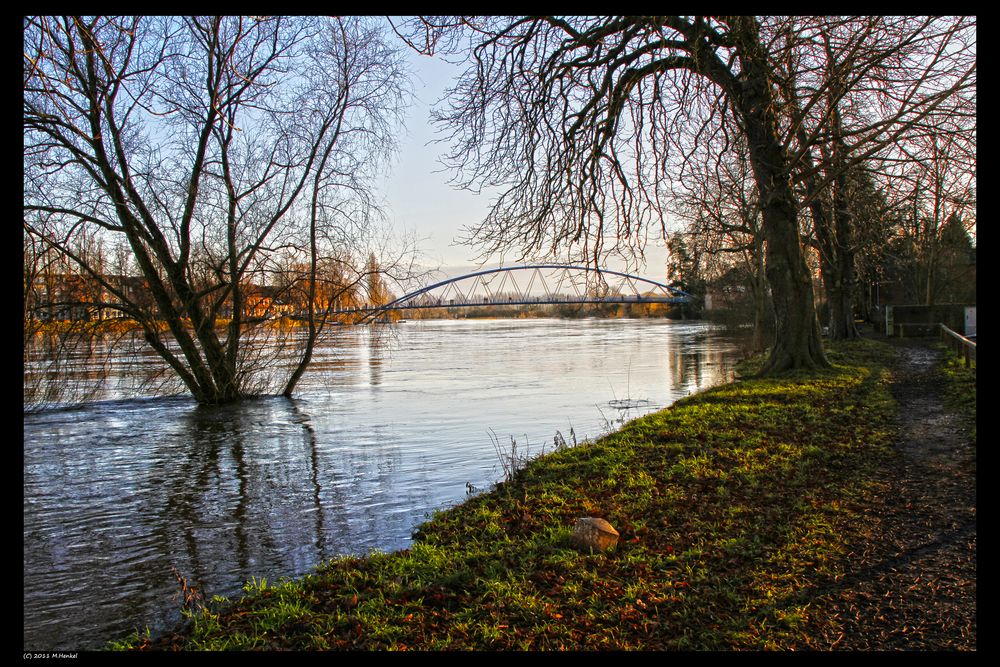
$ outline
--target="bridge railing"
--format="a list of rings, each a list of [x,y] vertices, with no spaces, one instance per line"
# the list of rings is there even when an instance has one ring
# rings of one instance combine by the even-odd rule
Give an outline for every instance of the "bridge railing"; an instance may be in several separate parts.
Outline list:
[[[939,324],[941,336],[945,343],[949,347],[962,357],[965,368],[975,365],[976,357],[976,343],[962,335],[955,332],[950,329],[943,324]]]
[[[455,277],[451,277],[420,288],[383,305],[360,310],[367,311],[358,323],[362,324],[374,321],[387,311],[425,308],[579,303],[687,303],[693,296],[676,288],[647,278],[607,269],[597,271],[594,267],[574,265],[533,264],[486,269]],[[602,296],[581,294],[576,283],[571,282],[575,295],[559,294],[568,272],[582,272],[611,276],[619,280],[619,290],[627,286],[634,294],[609,294]],[[514,280],[512,272],[530,272],[532,276],[526,289],[521,289]],[[541,272],[563,272],[554,290],[550,290]],[[546,295],[533,296],[530,291],[536,279]],[[490,288],[491,277],[501,276],[499,286]],[[458,289],[457,284],[464,281],[471,283],[467,291]],[[512,292],[503,291],[509,275]],[[475,295],[477,285],[487,293],[481,296]],[[444,287],[444,292],[435,297],[430,292]],[[454,290],[454,298],[449,298],[450,290]],[[661,295],[654,294],[653,290],[661,290]]]

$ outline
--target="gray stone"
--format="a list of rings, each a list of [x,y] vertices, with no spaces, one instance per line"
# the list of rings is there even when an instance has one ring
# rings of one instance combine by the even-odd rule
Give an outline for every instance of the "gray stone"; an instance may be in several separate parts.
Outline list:
[[[572,542],[579,548],[602,552],[615,547],[620,534],[604,519],[591,517],[585,517],[577,520],[574,526],[572,537]]]

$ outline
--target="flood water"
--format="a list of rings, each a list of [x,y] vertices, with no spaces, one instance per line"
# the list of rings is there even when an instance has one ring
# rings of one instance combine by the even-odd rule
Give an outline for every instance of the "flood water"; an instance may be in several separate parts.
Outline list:
[[[463,501],[470,486],[484,490],[503,477],[495,445],[517,440],[519,451],[551,450],[557,431],[568,440],[599,436],[629,418],[667,406],[679,398],[731,378],[738,343],[707,323],[658,320],[416,320],[395,325],[391,337],[360,327],[344,327],[317,354],[294,399],[265,398],[217,408],[200,407],[185,397],[106,398],[73,410],[52,410],[24,416],[24,650],[93,650],[136,629],[159,633],[180,621],[180,576],[207,595],[237,596],[250,577],[272,581],[305,574],[322,561],[340,555],[407,548],[415,528],[437,510]]]

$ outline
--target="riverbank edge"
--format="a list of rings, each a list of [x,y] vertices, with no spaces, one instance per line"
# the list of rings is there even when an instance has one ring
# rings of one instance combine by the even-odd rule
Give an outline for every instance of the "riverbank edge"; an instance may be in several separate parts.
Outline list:
[[[334,560],[301,579],[280,582],[250,581],[241,600],[190,600],[185,627],[157,638],[137,634],[112,646],[118,649],[163,650],[291,649],[448,650],[626,649],[693,650],[826,648],[820,638],[835,635],[837,621],[818,596],[852,569],[852,560],[873,537],[865,514],[886,483],[878,474],[893,453],[895,405],[888,390],[893,349],[884,343],[867,340],[831,345],[832,370],[781,378],[740,380],[687,398],[662,411],[636,420],[608,436],[531,461],[507,482],[437,515],[421,527],[410,550]],[[582,515],[606,518],[621,533],[618,546],[609,553],[580,553],[569,540],[573,522]]]
[[[489,320],[557,319],[562,320],[596,319],[663,319],[677,321],[685,319],[679,314],[671,312],[648,314],[637,314],[607,313],[570,304],[571,309],[561,312],[543,312],[523,311],[514,316],[497,314],[494,310],[475,306],[456,307],[472,311],[468,313],[457,313],[449,312],[438,315],[403,316],[408,311],[419,310],[403,308],[386,311],[393,314],[389,323],[450,320],[458,319]],[[143,325],[136,320],[128,318],[106,318],[108,319],[35,321],[27,330],[34,335],[119,335],[132,333],[143,334]],[[307,329],[309,325],[308,319],[280,315],[264,318],[253,318],[246,323],[255,325],[264,324],[284,330]],[[338,314],[323,321],[323,326],[371,326],[355,322],[357,318]],[[231,320],[227,318],[217,318],[215,327],[218,332],[226,331],[230,325]],[[158,331],[165,332],[170,329],[166,321],[158,320],[152,323]],[[180,318],[180,323],[189,331],[195,331],[190,319]],[[621,305],[630,306],[634,304],[617,304],[616,308]],[[501,308],[508,308],[502,304],[496,304]]]

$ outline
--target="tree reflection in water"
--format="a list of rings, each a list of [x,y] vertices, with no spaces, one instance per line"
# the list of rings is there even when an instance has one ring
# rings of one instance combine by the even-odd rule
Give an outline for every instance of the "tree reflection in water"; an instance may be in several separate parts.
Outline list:
[[[238,595],[247,579],[298,577],[332,556],[407,548],[413,530],[435,510],[465,499],[468,483],[483,490],[498,479],[496,455],[487,433],[525,437],[535,447],[572,428],[580,441],[600,433],[607,424],[599,410],[615,398],[643,399],[643,410],[654,410],[706,385],[726,379],[739,346],[712,334],[708,324],[655,321],[503,321],[406,323],[388,341],[372,329],[354,328],[341,334],[339,344],[318,350],[314,372],[305,376],[298,398],[267,397],[214,407],[200,406],[185,397],[98,401],[77,408],[24,415],[25,649],[93,649],[135,629],[161,630],[180,620],[180,588],[174,570],[206,595]],[[112,358],[111,375],[127,366]],[[105,386],[123,386],[114,376]]]

